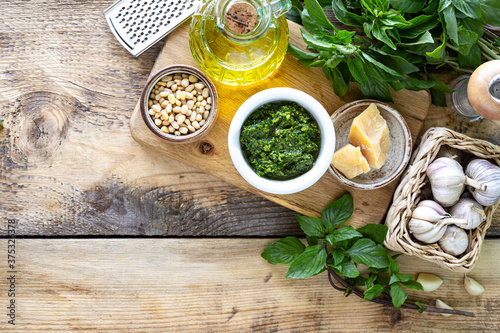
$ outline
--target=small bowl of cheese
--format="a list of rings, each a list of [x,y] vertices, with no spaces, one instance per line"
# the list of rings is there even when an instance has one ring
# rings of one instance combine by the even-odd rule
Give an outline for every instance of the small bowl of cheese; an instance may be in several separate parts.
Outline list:
[[[381,188],[395,181],[401,174],[409,162],[412,150],[412,142],[411,133],[405,119],[394,107],[378,101],[365,99],[347,103],[332,114],[331,119],[335,129],[336,143],[335,152],[329,170],[332,175],[342,183],[351,188],[363,190],[371,190]]]

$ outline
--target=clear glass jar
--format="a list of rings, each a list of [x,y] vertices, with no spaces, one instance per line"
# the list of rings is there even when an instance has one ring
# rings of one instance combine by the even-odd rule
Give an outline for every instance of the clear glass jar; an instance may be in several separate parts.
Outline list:
[[[189,33],[189,42],[192,55],[200,67],[211,78],[222,83],[233,85],[245,85],[254,83],[267,77],[277,69],[285,57],[288,44],[288,26],[284,13],[291,8],[291,2],[287,0],[277,0],[273,1],[263,0],[209,0],[200,6],[192,18]]]

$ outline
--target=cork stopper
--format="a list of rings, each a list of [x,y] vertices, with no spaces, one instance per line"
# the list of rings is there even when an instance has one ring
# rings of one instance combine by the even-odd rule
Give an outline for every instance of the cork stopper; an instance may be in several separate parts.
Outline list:
[[[254,29],[257,24],[258,20],[257,13],[254,7],[247,3],[243,2],[238,2],[230,6],[231,7],[226,11],[225,18],[225,24],[233,33],[240,34],[248,34]]]

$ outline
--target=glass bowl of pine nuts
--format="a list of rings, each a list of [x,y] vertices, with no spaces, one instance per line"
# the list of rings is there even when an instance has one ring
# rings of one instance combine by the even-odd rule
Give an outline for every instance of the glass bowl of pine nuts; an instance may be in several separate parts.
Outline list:
[[[212,127],[217,116],[218,106],[218,99],[215,87],[208,77],[198,69],[185,65],[174,65],[162,69],[152,76],[147,82],[140,99],[141,114],[147,126],[153,133],[169,142],[178,143],[194,142],[204,136]]]

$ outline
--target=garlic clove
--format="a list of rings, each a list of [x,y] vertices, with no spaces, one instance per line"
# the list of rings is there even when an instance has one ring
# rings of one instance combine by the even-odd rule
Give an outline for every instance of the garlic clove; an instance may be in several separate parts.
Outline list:
[[[484,206],[489,206],[494,204],[500,199],[500,167],[497,166],[484,159],[474,159],[467,165],[466,172],[467,176],[484,186],[483,188],[479,188],[476,186],[468,186],[469,190],[478,203]]]
[[[454,309],[439,299],[436,299],[436,308],[445,309],[453,310]],[[452,314],[445,313],[441,313],[442,316],[448,317],[452,315]]]
[[[476,296],[481,295],[484,291],[484,287],[475,280],[465,275],[464,280],[464,286],[467,292],[471,295]]]
[[[450,208],[450,213],[453,218],[462,219],[466,220],[468,222],[464,225],[460,225],[461,228],[466,229],[473,229],[479,226],[485,219],[485,214],[482,206],[474,200],[469,198],[461,198],[455,205]]]
[[[436,227],[436,225],[431,222],[426,221],[418,219],[412,218],[409,223],[409,228],[410,232],[415,234],[425,233],[430,231]]]
[[[417,208],[420,207],[427,207],[431,208],[436,211],[439,215],[443,216],[447,215],[447,213],[441,205],[440,205],[436,202],[432,200],[424,200],[420,202],[419,202],[417,206]]]
[[[462,229],[454,225],[448,225],[446,230],[442,237],[438,242],[439,245],[443,251],[454,256],[458,256],[465,252],[468,246],[469,241],[467,233]]]
[[[444,216],[440,215],[437,211],[432,208],[425,206],[418,206],[413,210],[412,214],[412,218],[418,219],[430,222],[435,222],[439,220]]]
[[[437,242],[444,234],[446,230],[446,224],[441,221],[434,225],[434,226],[431,230],[421,233],[413,232],[413,236],[417,239],[425,243],[429,244]]]
[[[418,282],[422,285],[424,291],[426,292],[430,292],[434,291],[440,287],[443,282],[442,279],[437,276],[433,274],[427,273],[420,273],[415,281]]]

